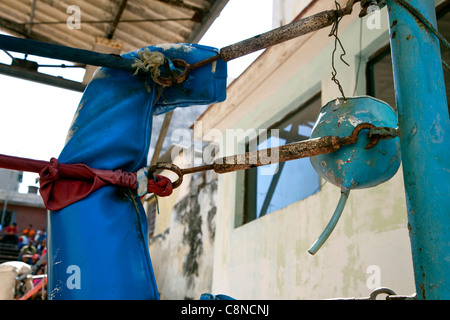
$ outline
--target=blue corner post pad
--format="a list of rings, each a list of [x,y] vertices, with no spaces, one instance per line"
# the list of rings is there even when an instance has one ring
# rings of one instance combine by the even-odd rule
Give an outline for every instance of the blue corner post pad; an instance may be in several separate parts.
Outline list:
[[[48,295],[51,300],[143,300],[160,299],[148,247],[148,225],[145,210],[137,195],[113,186],[104,186],[87,197],[60,210],[48,212],[48,224],[47,251],[48,259]],[[176,108],[202,104],[208,104],[224,100],[226,96],[226,64],[223,60],[192,70],[184,83],[164,88],[160,98],[150,74],[134,74],[129,71],[103,67],[98,69],[84,92],[68,133],[65,146],[58,158],[60,163],[82,163],[92,168],[135,172],[146,166],[151,137],[153,116],[165,113]],[[168,59],[181,59],[190,64],[218,54],[218,49],[192,44],[168,44],[144,48],[122,55],[138,60],[140,50],[160,51]]]
[[[237,300],[229,296],[221,294],[215,295],[208,293],[203,293],[200,298],[200,300]]]

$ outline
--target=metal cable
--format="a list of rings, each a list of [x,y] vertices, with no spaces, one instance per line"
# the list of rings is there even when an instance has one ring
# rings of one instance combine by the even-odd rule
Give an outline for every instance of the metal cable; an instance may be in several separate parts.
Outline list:
[[[337,74],[337,70],[336,70],[334,61],[338,43],[343,52],[340,56],[340,60],[348,66],[350,65],[342,58],[346,55],[346,52],[338,36],[338,29],[339,23],[343,17],[339,17],[336,13],[335,21],[333,24],[331,31],[329,35],[330,36],[334,36],[335,38],[334,49],[332,53],[332,75],[331,80],[337,85],[339,90],[341,93],[344,100],[347,100],[342,87],[338,79],[336,78]],[[341,8],[340,4],[335,0],[336,10],[340,10]]]

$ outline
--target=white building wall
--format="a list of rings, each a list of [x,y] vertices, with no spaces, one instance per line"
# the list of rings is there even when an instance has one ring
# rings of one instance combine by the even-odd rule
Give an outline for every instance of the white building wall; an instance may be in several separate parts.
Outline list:
[[[289,23],[293,21],[299,13],[301,13],[309,4],[313,2],[313,0],[274,0],[273,3],[273,29]]]

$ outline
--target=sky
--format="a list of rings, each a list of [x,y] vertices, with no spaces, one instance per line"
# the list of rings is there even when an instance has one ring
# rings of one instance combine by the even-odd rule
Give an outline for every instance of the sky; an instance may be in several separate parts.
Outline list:
[[[48,161],[53,157],[57,158],[64,145],[65,139],[82,94],[77,92],[6,76],[0,74],[0,154],[15,156]],[[205,45],[220,48],[254,36],[272,29],[272,0],[230,0],[208,31],[199,43]],[[237,78],[263,50],[228,62],[228,74],[230,78]],[[61,76],[71,80],[82,81],[85,69],[73,68],[39,68],[39,72]],[[38,174],[25,172],[18,191],[26,193],[29,185],[38,186],[35,180]],[[28,55],[27,59],[43,64],[59,65],[67,62],[32,56]],[[0,63],[11,64],[11,58],[4,52],[0,50]],[[16,58],[24,58],[24,54],[11,53]],[[151,139],[158,139],[154,135]]]

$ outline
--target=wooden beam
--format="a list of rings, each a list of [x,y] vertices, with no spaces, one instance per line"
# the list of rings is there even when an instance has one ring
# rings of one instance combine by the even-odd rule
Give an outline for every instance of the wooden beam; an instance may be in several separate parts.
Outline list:
[[[35,10],[36,4],[36,0],[33,0],[31,8],[29,23],[28,30],[28,34],[30,34],[32,30],[32,25],[34,17]]]
[[[150,165],[153,165],[157,163],[160,155],[165,138],[170,124],[173,113],[173,111],[169,111],[171,112],[166,113],[161,129],[156,146],[155,147],[155,151],[154,151]]]
[[[113,18],[113,20],[110,24],[107,31],[106,36],[107,39],[112,39],[120,19],[127,4],[127,1],[129,0],[121,0],[117,8],[117,10]]]
[[[202,15],[205,11],[200,8],[196,6],[190,5],[179,0],[157,0],[159,1],[173,6],[188,9],[193,11],[196,13],[202,13]]]
[[[24,24],[18,23],[13,21],[9,19],[0,17],[0,29],[2,29],[9,33],[11,33],[17,36],[21,36],[29,39],[33,39],[39,41],[47,42],[51,43],[52,42],[50,38],[40,35],[39,35],[32,31],[32,32],[28,33],[28,28],[26,28]]]

